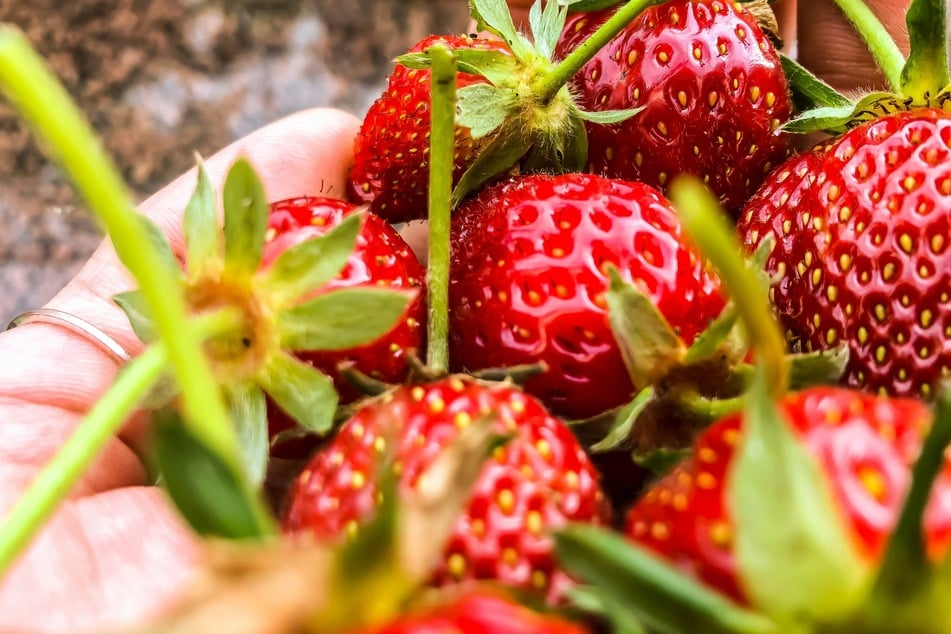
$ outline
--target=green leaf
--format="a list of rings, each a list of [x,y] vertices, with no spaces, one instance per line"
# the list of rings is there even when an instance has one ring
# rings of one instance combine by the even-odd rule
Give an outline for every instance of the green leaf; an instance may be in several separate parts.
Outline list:
[[[517,59],[508,52],[492,49],[491,50],[471,48],[453,49],[452,53],[456,60],[458,71],[484,77],[493,85],[501,86],[511,83],[518,64]],[[396,58],[396,62],[412,69],[425,70],[432,69],[432,57],[426,52],[406,53]]]
[[[596,588],[588,586],[575,585],[568,587],[565,593],[566,598],[571,606],[579,609],[588,614],[597,616],[602,621],[608,624],[611,634],[649,634],[648,630],[640,622],[624,605],[612,600]]]
[[[373,342],[393,329],[398,323],[415,297],[416,292],[361,287],[336,290],[320,295],[309,301],[281,312],[278,317],[278,327],[281,334],[281,347],[293,350],[344,350]]]
[[[659,477],[665,475],[691,455],[692,451],[690,448],[662,448],[641,454],[636,453],[631,457],[634,463],[652,472],[655,476]]]
[[[470,14],[475,21],[478,29],[488,31],[498,36],[505,41],[518,59],[526,59],[532,55],[533,49],[530,43],[516,30],[507,2],[503,0],[469,0]]]
[[[610,324],[634,386],[639,389],[653,384],[682,362],[686,351],[684,344],[657,308],[652,299],[631,284],[623,280],[615,267],[611,266],[608,271],[611,285],[606,296]]]
[[[355,246],[365,215],[361,212],[356,212],[347,216],[336,226],[324,235],[312,237],[289,248],[280,254],[269,267],[260,273],[261,285],[269,290],[271,298],[279,305],[288,305],[321,288],[334,278],[345,266]]]
[[[194,277],[201,272],[209,262],[220,258],[222,231],[217,218],[215,193],[201,157],[196,155],[197,165],[197,183],[196,188],[185,209],[183,223],[186,252],[186,264],[189,275]]]
[[[724,596],[700,585],[639,545],[607,529],[576,524],[554,533],[556,559],[569,574],[590,584],[611,603],[628,611],[631,618],[645,625],[649,631],[669,633],[738,634],[778,634],[781,630],[765,616],[743,609]]]
[[[790,424],[768,395],[763,368],[757,368],[752,386],[746,396],[742,438],[735,455],[728,483],[728,507],[732,509],[735,525],[743,529],[735,531],[734,550],[743,585],[753,604],[786,625],[801,619],[836,621],[854,609],[865,593],[869,579],[868,565],[855,551],[832,493],[818,463],[796,436]]]
[[[598,453],[606,452],[624,448],[630,448],[632,430],[638,419],[653,399],[655,394],[654,386],[648,386],[639,392],[632,401],[621,408],[612,426],[601,440],[590,446],[590,451]]]
[[[901,72],[901,89],[903,94],[922,102],[928,102],[939,94],[951,81],[949,74],[946,26],[947,21],[945,0],[913,0],[906,13],[906,22],[910,39],[910,54]]]
[[[560,173],[583,171],[588,163],[588,145],[587,132],[583,122],[578,116],[567,118],[566,124],[568,128],[566,133],[559,132],[547,137],[536,138],[527,155],[522,162],[522,168],[524,172]]]
[[[558,0],[559,4],[566,7],[572,12],[588,12],[597,11],[623,3],[623,0]]]
[[[227,394],[241,449],[247,478],[251,485],[256,488],[260,487],[265,479],[269,454],[269,435],[265,395],[258,386],[252,383],[238,386],[229,390]]]
[[[234,273],[252,275],[259,267],[262,256],[269,211],[262,183],[247,159],[240,158],[232,166],[226,178],[223,195],[224,213],[225,256],[226,267]]]
[[[821,107],[840,107],[851,106],[852,102],[795,60],[780,52],[781,63],[799,111]]]
[[[164,487],[180,512],[194,530],[200,534],[233,539],[261,538],[273,533],[275,528],[270,518],[263,514],[261,504],[227,465],[188,428],[172,410],[166,409],[157,413],[153,425],[155,454]]]
[[[114,295],[113,300],[125,313],[136,336],[145,344],[150,344],[158,340],[158,336],[151,318],[148,313],[147,303],[140,291],[129,291]]]
[[[462,175],[452,192],[452,207],[455,208],[470,192],[474,191],[493,178],[505,172],[515,166],[531,147],[532,143],[527,135],[507,133],[503,130],[500,134],[496,135],[479,154]]]
[[[467,86],[458,91],[458,107],[457,124],[469,128],[471,137],[479,140],[500,128],[516,104],[517,100],[513,91],[507,88],[500,88],[487,84],[480,83]]]
[[[862,123],[888,114],[905,111],[914,106],[915,102],[910,98],[902,98],[890,93],[876,92],[862,97],[857,103],[839,106],[829,106],[816,108],[805,112],[784,124],[781,129],[788,132],[807,133],[823,131],[835,134],[843,132]]]
[[[149,240],[158,254],[161,263],[173,278],[176,283],[182,280],[183,276],[182,268],[171,247],[163,231],[149,218],[138,213],[136,217],[143,227]]]
[[[319,434],[324,434],[331,429],[338,400],[338,396],[331,379],[313,367],[285,353],[280,353],[273,356],[255,378],[257,382],[281,408],[302,426]]]
[[[728,303],[718,317],[702,332],[697,336],[684,355],[684,365],[690,365],[711,360],[718,354],[733,332],[738,322],[738,314],[735,307],[732,303]]]
[[[553,1],[545,3],[544,9],[542,9],[542,0],[536,0],[531,6],[529,14],[529,22],[535,45],[536,50],[547,59],[551,60],[565,24],[568,10]]]
[[[607,125],[620,123],[638,114],[646,108],[646,106],[636,107],[638,108],[616,110],[592,111],[579,110],[579,115],[582,119],[596,124]]]
[[[850,356],[848,344],[843,344],[832,349],[812,352],[792,354],[787,357],[789,361],[789,389],[797,390],[816,385],[832,385],[837,384],[844,373]]]

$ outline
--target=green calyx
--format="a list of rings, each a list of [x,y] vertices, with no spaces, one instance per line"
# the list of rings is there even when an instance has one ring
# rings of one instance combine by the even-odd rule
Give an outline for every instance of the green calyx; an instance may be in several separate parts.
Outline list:
[[[588,121],[603,124],[617,123],[637,113],[637,109],[619,111],[587,112],[578,107],[567,85],[572,76],[644,8],[658,0],[633,0],[577,50],[558,63],[552,57],[566,20],[567,8],[557,2],[537,3],[530,9],[531,38],[517,31],[505,0],[470,0],[470,11],[478,27],[505,42],[511,53],[495,50],[459,49],[452,52],[460,71],[480,76],[489,82],[469,85],[458,90],[456,124],[467,129],[478,145],[476,156],[452,191],[453,208],[467,195],[491,179],[517,166],[524,171],[566,172],[583,170],[587,163],[587,136],[584,123]],[[396,61],[411,68],[431,68],[432,60],[427,52],[399,56]]]
[[[164,256],[163,260],[183,288],[183,293],[190,315],[226,314],[230,325],[204,341],[203,349],[217,383],[222,387],[241,443],[245,466],[253,484],[260,485],[264,477],[269,445],[265,393],[305,429],[324,434],[331,428],[339,400],[331,378],[295,356],[298,351],[344,350],[375,340],[393,328],[414,297],[411,293],[374,289],[343,289],[320,293],[320,289],[341,272],[355,245],[364,217],[358,210],[324,235],[307,239],[281,252],[267,268],[261,265],[266,242],[269,208],[262,184],[248,161],[239,158],[229,170],[223,189],[224,224],[219,224],[214,190],[200,160],[196,189],[184,213],[185,265],[182,272],[163,236],[156,232],[150,234]],[[150,316],[138,291],[119,294],[114,300],[126,313],[137,335],[149,344],[155,335]]]
[[[944,0],[913,0],[906,14],[906,24],[910,38],[910,53],[907,61],[880,21],[861,0],[834,0],[866,43],[873,57],[889,83],[890,91],[865,94],[853,100],[839,93],[793,60],[783,57],[782,61],[796,102],[805,111],[784,125],[783,129],[790,132],[805,133],[821,131],[837,134],[870,120],[893,113],[922,108],[951,109],[951,79],[949,75],[946,30],[947,14]]]

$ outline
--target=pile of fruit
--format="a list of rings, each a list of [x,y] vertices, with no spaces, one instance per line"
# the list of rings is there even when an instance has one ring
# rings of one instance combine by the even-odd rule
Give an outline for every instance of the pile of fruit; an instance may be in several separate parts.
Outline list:
[[[204,171],[185,213],[186,261],[169,265],[190,319],[177,336],[192,336],[218,391],[239,451],[220,440],[186,386],[167,380],[141,403],[155,411],[154,451],[164,487],[197,532],[226,540],[205,580],[160,627],[174,632],[216,626],[212,614],[282,632],[713,632],[717,633],[950,632],[951,516],[951,389],[951,231],[951,99],[942,1],[915,0],[906,16],[913,50],[898,68],[883,68],[893,91],[846,99],[776,50],[764,3],[708,0],[549,3],[532,8],[530,35],[517,31],[503,0],[470,0],[480,35],[427,37],[396,61],[387,90],[368,111],[356,142],[347,201],[312,195],[268,203],[251,165],[239,160],[223,185],[224,224],[218,225],[215,193]],[[167,331],[144,290],[116,297],[144,343],[167,347]],[[857,2],[840,3],[864,37],[883,38],[884,30]],[[260,615],[254,592],[287,592],[310,600],[267,603],[274,612]],[[413,252],[401,233],[424,228],[426,249]],[[803,133],[823,132],[821,144],[804,148]],[[287,591],[288,571],[305,590]]]

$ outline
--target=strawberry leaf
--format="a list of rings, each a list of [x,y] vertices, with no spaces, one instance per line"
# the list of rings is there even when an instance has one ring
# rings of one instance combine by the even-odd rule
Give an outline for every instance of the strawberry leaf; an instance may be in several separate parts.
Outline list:
[[[293,350],[345,350],[374,341],[394,328],[415,296],[414,292],[368,288],[350,288],[332,291],[318,296],[307,302],[284,311],[278,315],[278,325],[281,335],[281,347]]]
[[[706,634],[778,634],[781,630],[765,616],[742,608],[724,596],[701,585],[649,552],[643,547],[607,529],[582,525],[576,525],[554,532],[556,558],[571,575],[589,583],[612,604],[627,610],[631,618],[643,624],[651,631],[670,633],[699,632]]]
[[[473,84],[460,89],[458,93],[458,112],[456,122],[460,125],[468,128],[473,139],[480,139],[497,130],[505,121],[508,115],[517,103],[517,99],[512,89],[500,88],[486,84]]]
[[[150,219],[143,215],[137,215],[136,217],[144,229],[149,240],[152,244],[158,255],[161,263],[167,270],[173,278],[176,283],[182,282],[184,276],[179,262],[174,254],[170,245],[163,231]]]
[[[240,478],[208,447],[189,429],[172,409],[164,409],[156,413],[153,426],[155,458],[161,474],[161,482],[178,509],[194,530],[200,534],[235,539],[261,538],[274,532],[273,521],[262,511],[263,506],[242,483]]]
[[[913,0],[906,13],[906,21],[910,38],[910,54],[901,72],[901,93],[927,103],[951,82],[948,65],[948,52],[946,28],[946,2],[942,0]]]
[[[579,110],[578,113],[580,118],[587,121],[598,124],[605,125],[620,123],[638,114],[646,108],[646,106],[641,106],[636,108],[617,110],[591,111]]]
[[[711,360],[720,352],[723,346],[734,332],[735,327],[738,322],[738,314],[735,307],[732,303],[728,303],[718,317],[702,332],[697,336],[684,355],[684,364],[689,365]]]
[[[221,243],[221,230],[218,224],[216,209],[216,197],[204,164],[200,156],[196,156],[197,164],[197,183],[196,188],[184,211],[183,227],[186,247],[186,265],[190,276],[197,276],[209,262],[216,260],[220,257]]]
[[[260,273],[262,286],[269,289],[270,296],[279,305],[285,305],[319,289],[341,272],[356,245],[357,238],[361,230],[364,215],[360,211],[349,215],[325,235],[310,238],[291,247],[281,253],[269,267]]]
[[[781,64],[797,106],[800,111],[821,107],[839,107],[850,106],[852,102],[795,60],[785,55],[780,53]]]
[[[837,384],[844,373],[849,359],[849,348],[847,343],[827,350],[788,355],[789,365],[789,389],[797,390],[816,385],[832,385]]]
[[[589,12],[602,10],[622,3],[623,0],[558,0],[558,3],[566,7],[572,12]]]
[[[654,384],[683,360],[685,347],[682,341],[659,311],[651,298],[631,284],[624,281],[613,266],[608,269],[611,284],[606,295],[609,321],[634,387],[640,388]]]
[[[650,471],[656,477],[661,477],[685,460],[693,451],[689,448],[661,448],[645,453],[633,453],[632,458],[634,463]]]
[[[233,164],[226,178],[223,194],[224,214],[225,256],[226,267],[237,274],[252,275],[260,266],[269,214],[263,186],[251,165],[246,159],[240,158]]]
[[[892,113],[908,110],[915,103],[910,99],[904,99],[890,93],[876,92],[864,96],[858,102],[839,106],[825,106],[806,111],[783,125],[781,129],[788,132],[807,133],[823,131],[831,133],[840,133],[861,123]]]
[[[632,401],[624,406],[619,410],[612,426],[601,440],[589,447],[593,453],[601,453],[630,447],[631,432],[638,418],[644,411],[653,399],[655,394],[653,386],[648,386],[639,392]]]
[[[319,434],[326,433],[332,427],[338,398],[331,379],[313,367],[285,353],[280,353],[273,356],[255,378],[257,382],[278,405],[302,426]]]
[[[801,619],[834,621],[850,613],[864,596],[869,578],[868,566],[856,552],[819,466],[796,436],[790,424],[768,394],[764,370],[758,367],[746,399],[742,436],[728,480],[728,504],[737,527],[734,543],[735,555],[743,586],[753,604],[785,625],[793,626]]]
[[[244,384],[228,390],[228,400],[243,456],[246,475],[251,485],[256,488],[261,486],[265,478],[269,453],[268,427],[265,397],[260,388],[253,384]]]
[[[516,30],[507,2],[503,0],[469,0],[470,14],[475,21],[478,29],[488,31],[496,35],[506,43],[518,59],[528,59],[533,53],[532,45]]]
[[[536,49],[546,59],[551,60],[565,24],[567,15],[567,9],[558,5],[558,3],[553,1],[546,2],[543,10],[541,0],[536,0],[532,5],[529,12],[529,22]]]
[[[588,586],[576,585],[568,588],[565,593],[570,605],[588,614],[595,615],[609,625],[609,631],[613,634],[649,634],[649,632],[624,604],[620,604],[607,596],[596,588]]]
[[[492,85],[502,85],[510,81],[517,67],[518,63],[515,57],[507,52],[493,49],[459,48],[452,51],[457,63],[458,71],[472,74],[486,78]],[[413,69],[429,69],[432,65],[431,56],[425,52],[413,52],[396,57],[396,62]]]
[[[496,135],[492,139],[469,166],[459,180],[452,192],[452,207],[454,208],[471,192],[476,190],[492,178],[506,171],[516,165],[532,146],[532,140],[523,134],[509,133],[503,129],[500,134]]]
[[[148,314],[147,304],[140,291],[129,291],[114,295],[113,300],[124,312],[135,334],[143,343],[148,344],[155,342],[158,338],[152,319]]]

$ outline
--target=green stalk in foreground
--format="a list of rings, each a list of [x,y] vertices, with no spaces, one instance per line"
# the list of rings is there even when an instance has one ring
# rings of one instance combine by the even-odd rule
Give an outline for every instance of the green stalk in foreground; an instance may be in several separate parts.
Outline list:
[[[448,351],[448,297],[450,254],[450,227],[452,183],[454,156],[457,64],[453,54],[446,46],[438,45],[426,50],[432,61],[432,105],[431,116],[429,193],[428,294],[428,340],[427,365],[439,373],[449,368]]]
[[[884,26],[863,0],[833,0],[866,43],[873,57],[885,76],[891,89],[896,92],[900,91],[902,83],[901,75],[905,62],[903,54]]]
[[[183,295],[154,246],[117,171],[65,90],[31,46],[21,31],[11,25],[0,25],[0,92],[6,96],[30,125],[54,160],[63,168],[109,235],[120,259],[137,281],[154,319],[157,332],[165,344],[175,377],[183,392],[185,418],[195,427],[194,432],[239,473],[238,442],[220,391],[217,387],[194,330],[181,327],[187,322]]]

